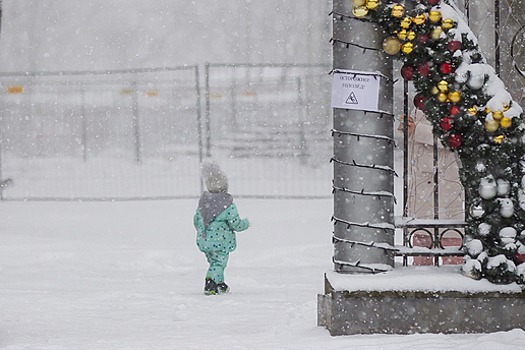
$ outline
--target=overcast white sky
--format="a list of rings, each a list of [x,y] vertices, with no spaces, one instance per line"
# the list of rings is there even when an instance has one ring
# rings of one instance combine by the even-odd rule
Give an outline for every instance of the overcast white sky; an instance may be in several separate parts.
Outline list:
[[[331,47],[328,42],[330,35],[330,2],[307,0],[270,0],[260,1],[230,0],[218,2],[213,0],[193,1],[86,0],[4,0],[2,28],[0,36],[0,71],[114,69],[192,64],[200,64],[206,62],[230,62],[326,63],[330,61]]]

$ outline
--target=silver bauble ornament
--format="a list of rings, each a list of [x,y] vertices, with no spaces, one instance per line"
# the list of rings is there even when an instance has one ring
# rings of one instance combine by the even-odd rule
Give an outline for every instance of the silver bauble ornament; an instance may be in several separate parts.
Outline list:
[[[483,216],[485,212],[481,205],[472,205],[470,209],[470,213],[472,217],[477,218],[479,218]]]
[[[465,261],[466,262],[462,265],[461,270],[463,275],[472,279],[480,280],[481,276],[482,266],[481,262],[475,259],[469,259]]]
[[[516,229],[512,227],[505,227],[500,230],[499,235],[500,239],[503,244],[504,245],[511,244],[515,243],[516,239],[517,233]]]
[[[477,239],[474,239],[467,242],[466,241],[465,247],[468,254],[472,257],[477,257],[483,250],[483,245],[481,241]]]
[[[483,199],[491,199],[495,197],[497,193],[497,186],[493,178],[491,177],[486,177],[481,179],[478,191],[480,195]]]
[[[469,78],[467,82],[467,86],[472,89],[475,90],[481,89],[483,87],[485,79],[485,77],[481,75],[474,75],[470,77]]]
[[[500,215],[505,218],[509,218],[513,216],[514,212],[514,208],[512,200],[508,198],[502,198],[497,200],[500,202],[501,207],[500,208]]]
[[[482,223],[478,225],[478,232],[480,236],[486,236],[490,234],[491,229],[491,225],[486,223]]]
[[[498,179],[497,182],[497,195],[499,196],[503,196],[507,195],[510,191],[510,185],[509,181],[502,179]]]

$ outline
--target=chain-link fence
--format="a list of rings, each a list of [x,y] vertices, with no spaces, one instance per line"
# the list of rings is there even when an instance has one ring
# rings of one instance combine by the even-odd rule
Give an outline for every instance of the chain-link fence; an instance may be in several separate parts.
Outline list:
[[[208,64],[206,68],[206,94],[205,123],[206,154],[225,160],[224,166],[232,178],[231,185],[233,191],[240,195],[262,197],[329,197],[331,189],[331,168],[329,161],[332,153],[332,143],[330,135],[332,110],[329,104],[331,83],[328,66],[318,65],[240,64]]]
[[[199,156],[198,127],[200,111],[197,66],[189,67],[99,72],[72,72],[1,74],[0,79],[0,104],[2,111],[0,122],[2,155],[1,177],[13,179],[14,184],[4,189],[3,199],[75,199],[150,198],[194,196],[199,192]]]
[[[331,109],[328,103],[330,83],[329,67],[318,65],[210,65],[200,83],[198,66],[189,67],[99,72],[63,72],[0,74],[0,103],[2,114],[0,119],[1,179],[13,179],[14,184],[3,189],[3,199],[34,200],[181,198],[198,196],[201,190],[199,163],[204,155],[214,156],[226,170],[230,178],[232,192],[239,196],[266,197],[329,197],[331,173],[330,159],[332,146],[330,137]],[[206,99],[200,99],[200,87],[204,82]]]

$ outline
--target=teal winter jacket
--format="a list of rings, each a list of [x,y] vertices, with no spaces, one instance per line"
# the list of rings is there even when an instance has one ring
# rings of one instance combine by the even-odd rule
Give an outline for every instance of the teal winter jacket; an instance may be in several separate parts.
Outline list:
[[[201,209],[204,213],[206,206],[200,204],[194,216],[194,225],[197,231],[197,237],[196,241],[197,245],[202,252],[218,251],[229,252],[236,250],[236,239],[235,232],[246,230],[249,226],[248,219],[240,219],[236,205],[232,203],[217,215],[210,219],[206,226]],[[200,202],[203,202],[202,197]]]

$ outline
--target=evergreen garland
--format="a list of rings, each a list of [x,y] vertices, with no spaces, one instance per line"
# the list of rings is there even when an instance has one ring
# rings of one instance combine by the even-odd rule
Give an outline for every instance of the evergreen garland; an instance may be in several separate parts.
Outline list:
[[[412,0],[408,1],[376,0],[353,0],[353,15],[358,18],[368,18],[378,23],[385,30],[384,51],[405,63],[400,71],[403,78],[412,81],[417,92],[414,101],[415,106],[423,111],[432,124],[434,132],[445,146],[456,153],[459,164],[461,181],[466,191],[467,226],[465,230],[465,243],[466,255],[462,270],[465,275],[477,279],[485,278],[494,283],[525,283],[525,145],[522,109],[511,97],[494,71],[486,62],[474,36],[454,3],[448,0]]]

